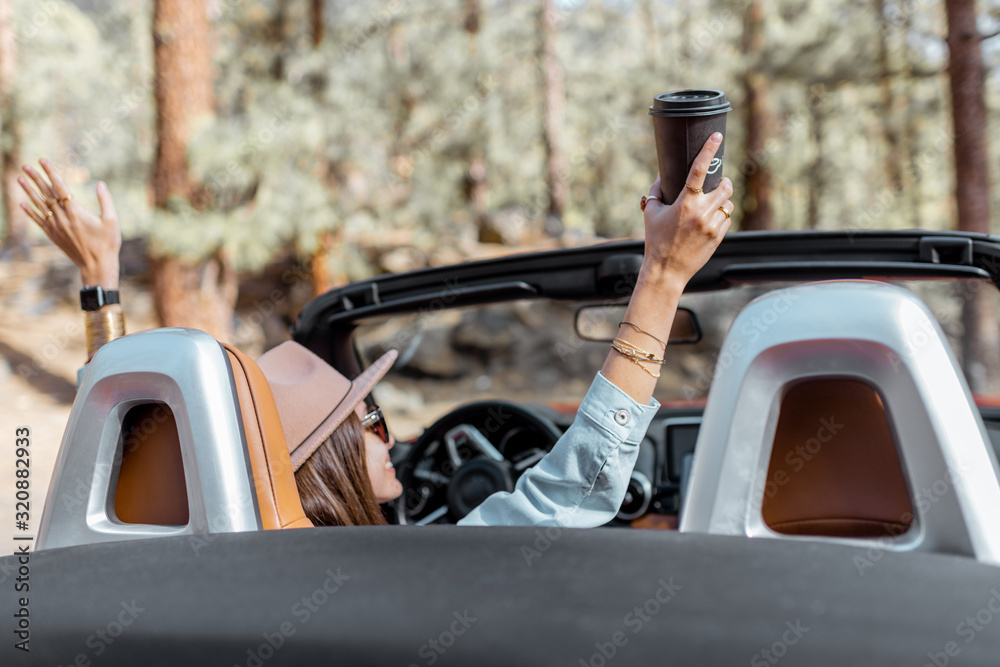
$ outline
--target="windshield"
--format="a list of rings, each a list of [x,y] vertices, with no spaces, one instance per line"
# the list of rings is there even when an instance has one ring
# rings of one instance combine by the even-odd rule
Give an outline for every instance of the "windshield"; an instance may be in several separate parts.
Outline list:
[[[575,314],[581,306],[602,303],[528,300],[399,316],[361,324],[354,339],[366,365],[388,349],[399,349],[399,361],[375,390],[375,398],[386,413],[395,434],[402,439],[414,438],[429,424],[458,405],[479,400],[496,399],[545,404],[571,413],[584,395],[609,351],[608,343],[582,340],[575,332]],[[679,304],[695,312],[704,334],[699,343],[669,345],[654,395],[663,405],[703,404],[710,388],[721,345],[735,317],[750,301],[770,291],[800,283],[776,282],[741,286],[722,291],[685,294]],[[913,291],[930,307],[958,359],[962,360],[962,301],[983,288],[997,298],[997,291],[988,281],[911,280],[890,282]]]

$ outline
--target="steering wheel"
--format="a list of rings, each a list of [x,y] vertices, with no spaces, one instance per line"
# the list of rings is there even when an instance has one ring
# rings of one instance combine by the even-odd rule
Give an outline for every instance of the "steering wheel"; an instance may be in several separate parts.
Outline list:
[[[497,491],[511,491],[521,474],[543,458],[561,436],[561,431],[547,418],[517,404],[499,401],[484,401],[461,406],[436,421],[415,441],[398,473],[404,491],[395,505],[398,522],[402,525],[425,525],[433,523],[455,523]]]

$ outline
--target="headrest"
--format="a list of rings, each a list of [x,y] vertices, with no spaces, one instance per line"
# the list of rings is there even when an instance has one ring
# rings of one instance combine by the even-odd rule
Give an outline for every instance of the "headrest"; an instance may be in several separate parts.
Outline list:
[[[981,418],[957,362],[932,313],[910,290],[874,281],[830,281],[774,291],[748,304],[735,320],[720,350],[720,360],[709,394],[696,447],[689,489],[680,523],[681,531],[789,539],[843,540],[892,548],[963,554],[1000,564],[1000,527],[991,515],[1000,504],[997,464]],[[808,447],[815,436],[823,450],[798,471],[787,457],[799,447]],[[818,435],[823,419],[840,424],[838,411],[853,421],[824,444]],[[776,504],[769,506],[765,492],[776,485],[777,465],[785,466]],[[943,490],[933,505],[915,499],[919,489]],[[869,519],[870,529],[859,529]],[[817,500],[821,494],[837,497]]]

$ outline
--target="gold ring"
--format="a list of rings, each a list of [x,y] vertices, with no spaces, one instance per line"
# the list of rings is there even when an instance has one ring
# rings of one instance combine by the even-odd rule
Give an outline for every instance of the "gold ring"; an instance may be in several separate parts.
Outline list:
[[[59,204],[63,206],[73,198],[72,195],[68,195],[70,196],[63,197],[56,200]]]
[[[685,183],[685,188],[692,192],[696,194],[702,194],[703,192],[702,188],[697,188]]]
[[[662,201],[658,197],[652,196],[642,195],[640,199],[640,208],[644,213],[647,203],[651,200]]]
[[[726,211],[726,209],[722,206],[720,206],[719,209],[721,211],[725,214],[727,220],[730,219],[730,213]]]
[[[54,214],[51,210],[47,210],[45,213],[45,217],[47,218],[51,218],[55,215]]]

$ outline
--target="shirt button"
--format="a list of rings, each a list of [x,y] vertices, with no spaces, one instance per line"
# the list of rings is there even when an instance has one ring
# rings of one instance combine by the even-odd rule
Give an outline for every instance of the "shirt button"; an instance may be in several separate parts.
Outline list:
[[[628,411],[623,408],[615,413],[614,417],[616,422],[620,425],[624,426],[628,424],[630,420],[630,415]]]

